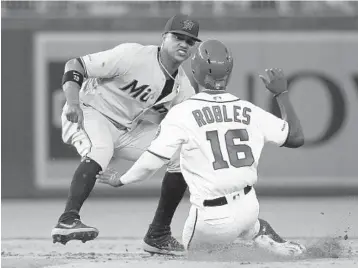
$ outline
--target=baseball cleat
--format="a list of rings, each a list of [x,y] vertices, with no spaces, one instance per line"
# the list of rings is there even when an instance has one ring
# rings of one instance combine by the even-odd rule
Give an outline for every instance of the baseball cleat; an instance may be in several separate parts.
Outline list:
[[[75,219],[72,224],[67,224],[59,222],[52,230],[51,235],[53,239],[53,243],[57,243],[58,242],[64,245],[69,241],[74,240],[79,240],[83,242],[89,241],[94,239],[98,236],[99,232],[96,228],[88,226],[82,223],[80,219]]]
[[[180,256],[184,256],[186,253],[184,246],[179,243],[174,237],[170,236],[165,239],[166,240],[158,241],[145,239],[143,245],[143,249],[144,251],[149,253],[152,255],[156,254],[167,255]]]
[[[183,256],[187,253],[183,245],[178,242],[171,234],[169,227],[161,228],[155,227],[151,225],[145,237],[144,236],[143,250],[151,254],[151,255],[156,254],[168,255],[177,256]]]
[[[255,238],[254,241],[256,245],[257,246],[266,250],[272,253],[280,256],[295,257],[299,256],[306,252],[306,248],[302,245],[298,243],[290,241],[278,242],[274,240],[268,235],[260,235]]]
[[[295,256],[293,257],[299,256],[306,252],[306,247],[296,242],[288,241],[281,238],[273,229],[268,222],[261,219],[259,219],[260,223],[260,229],[258,233],[253,240],[256,245],[257,246],[266,250],[272,253],[282,256]]]

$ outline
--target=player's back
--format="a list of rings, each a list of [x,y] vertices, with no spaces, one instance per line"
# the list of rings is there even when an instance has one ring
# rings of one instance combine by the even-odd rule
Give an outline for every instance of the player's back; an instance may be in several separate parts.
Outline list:
[[[194,196],[209,198],[213,198],[234,192],[242,189],[248,185],[252,185],[256,183],[257,179],[257,168],[258,162],[265,140],[265,136],[258,126],[258,122],[260,115],[261,109],[249,102],[239,99],[235,96],[229,93],[225,93],[219,94],[202,92],[194,96],[180,105],[180,109],[183,113],[183,125],[189,136],[188,142],[183,144],[181,155],[181,167],[185,178],[190,188],[191,195]]]

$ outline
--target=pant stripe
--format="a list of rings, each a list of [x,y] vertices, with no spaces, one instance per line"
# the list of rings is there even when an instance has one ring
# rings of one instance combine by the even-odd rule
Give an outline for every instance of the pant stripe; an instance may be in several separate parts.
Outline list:
[[[191,241],[192,241],[195,231],[198,217],[198,209],[196,209],[195,214],[196,212],[194,225],[193,229],[192,234],[188,243],[187,249],[189,249]]]
[[[89,152],[84,156],[87,157],[87,155],[91,152],[93,145],[91,140],[84,127],[83,125],[83,129],[84,133],[87,137],[90,143],[90,145]]]
[[[88,158],[88,154],[91,153],[91,152],[93,145],[91,140],[88,134],[84,128],[81,130],[83,134],[87,139],[89,142],[89,147],[87,153],[86,152],[83,156],[83,152],[86,151],[82,148],[77,149],[78,148],[76,148],[79,154],[81,157],[81,161],[83,161],[87,156]],[[80,152],[79,149],[82,149]]]

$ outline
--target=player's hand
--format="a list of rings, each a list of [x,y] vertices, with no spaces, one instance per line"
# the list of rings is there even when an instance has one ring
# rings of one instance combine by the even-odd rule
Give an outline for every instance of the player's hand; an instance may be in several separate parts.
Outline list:
[[[260,75],[259,76],[265,85],[268,90],[274,94],[277,95],[287,91],[288,86],[287,83],[287,79],[284,74],[282,69],[274,68],[270,68],[272,69],[265,69],[265,71],[267,75],[267,77]]]
[[[65,113],[66,117],[68,121],[75,123],[78,125],[77,130],[83,129],[83,124],[84,118],[82,109],[81,109],[79,104],[68,104]]]
[[[97,181],[104,184],[107,184],[114,187],[119,187],[124,185],[121,181],[120,179],[121,177],[117,171],[114,169],[108,168],[103,172],[104,171],[100,171],[98,175],[96,175]]]

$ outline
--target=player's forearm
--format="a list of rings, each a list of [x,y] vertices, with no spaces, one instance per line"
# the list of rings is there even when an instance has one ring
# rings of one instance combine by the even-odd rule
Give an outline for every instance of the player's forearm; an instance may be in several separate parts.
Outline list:
[[[84,75],[84,69],[80,63],[77,59],[74,59],[70,60],[66,63],[65,68],[64,74],[63,83],[62,87],[64,91],[67,103],[70,105],[75,105],[79,104],[79,93],[83,79]],[[69,79],[69,73],[70,75],[72,70],[76,74],[76,78],[78,77],[79,81],[65,81]],[[67,77],[65,78],[66,73]]]
[[[76,84],[73,82],[67,82],[63,87],[64,92],[65,94],[66,100],[69,105],[75,105],[79,104],[79,95],[80,87]]]
[[[148,152],[144,152],[141,156],[135,163],[120,179],[123,184],[129,184],[145,180],[146,179],[151,177],[159,169],[165,164],[165,160],[162,159]]]
[[[302,146],[304,143],[304,136],[300,122],[292,105],[289,99],[288,93],[282,93],[275,97],[276,100],[278,104],[281,114],[282,119],[286,120],[289,126],[289,132],[288,137],[284,145],[285,147],[296,148]]]

